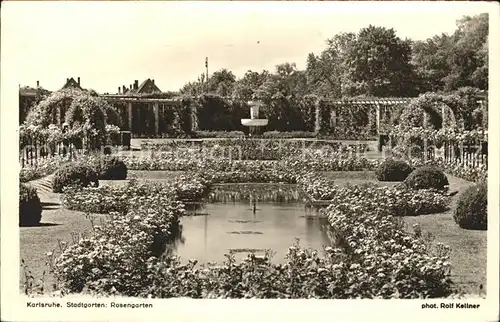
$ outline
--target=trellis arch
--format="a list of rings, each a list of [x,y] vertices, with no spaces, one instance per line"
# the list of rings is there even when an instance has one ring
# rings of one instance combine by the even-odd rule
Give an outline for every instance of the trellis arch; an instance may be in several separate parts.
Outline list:
[[[463,120],[460,112],[461,100],[453,95],[446,95],[434,93],[427,93],[411,100],[409,104],[403,111],[399,119],[399,125],[403,128],[423,127],[426,128],[432,127],[433,129],[438,130],[444,127],[455,127],[463,125]]]
[[[38,125],[43,127],[47,127],[51,124],[62,124],[64,121],[64,117],[66,112],[69,108],[75,98],[76,98],[86,94],[84,92],[74,89],[64,89],[51,93],[48,97],[43,100],[30,111],[27,116],[26,123],[29,124]]]

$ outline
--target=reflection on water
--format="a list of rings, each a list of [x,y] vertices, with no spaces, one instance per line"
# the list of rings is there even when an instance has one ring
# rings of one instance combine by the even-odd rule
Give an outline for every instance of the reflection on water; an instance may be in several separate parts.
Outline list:
[[[252,200],[257,200],[261,202],[290,203],[296,203],[303,200],[304,197],[298,188],[296,184],[270,184],[241,183],[237,184],[222,184],[214,185],[212,188],[208,198],[210,203],[246,201],[252,202]]]
[[[237,202],[233,203],[204,204],[201,209],[192,207],[188,212],[206,215],[188,216],[182,218],[182,235],[185,242],[177,244],[175,253],[184,261],[195,258],[200,262],[221,262],[225,260],[224,254],[232,250],[236,252],[236,260],[246,257],[249,251],[264,255],[265,249],[272,249],[275,253],[273,261],[277,263],[285,262],[284,258],[290,245],[299,237],[301,247],[310,247],[320,250],[325,246],[330,245],[328,235],[323,227],[326,223],[326,219],[316,216],[315,210],[306,207],[302,204],[257,203],[255,213],[248,202]]]

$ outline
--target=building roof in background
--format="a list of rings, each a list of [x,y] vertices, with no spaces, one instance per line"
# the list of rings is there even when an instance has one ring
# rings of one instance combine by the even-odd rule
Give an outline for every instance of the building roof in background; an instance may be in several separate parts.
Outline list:
[[[146,94],[158,92],[161,92],[161,90],[155,85],[154,80],[148,78],[148,79],[142,82],[137,91],[137,93],[142,94]]]
[[[78,77],[78,83],[74,78],[70,77],[72,78],[68,78],[65,84],[62,88],[63,89],[69,88],[73,88],[82,89],[82,87],[80,85],[80,80]]]
[[[135,81],[131,88],[124,87],[124,90],[122,94],[126,95],[143,94],[161,93],[162,91],[158,88],[154,82],[154,79],[153,79],[147,78],[149,79],[144,80],[139,86],[138,81]]]

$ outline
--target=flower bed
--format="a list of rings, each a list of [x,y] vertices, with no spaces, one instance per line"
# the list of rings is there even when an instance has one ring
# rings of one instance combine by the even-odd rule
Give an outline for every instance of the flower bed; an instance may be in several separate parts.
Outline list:
[[[372,171],[376,169],[381,161],[377,160],[369,160],[351,152],[342,152],[303,150],[298,155],[285,158],[282,160],[242,160],[230,158],[215,154],[211,155],[198,152],[194,150],[183,150],[185,151],[157,152],[153,152],[143,156],[129,156],[125,155],[121,157],[129,170],[153,170],[176,171],[189,171],[199,169],[210,169],[218,171],[240,170],[251,171],[264,171],[269,168],[278,169],[282,169],[289,172],[294,171],[300,171],[313,169],[317,171],[357,171],[368,170]]]
[[[333,237],[346,256],[357,263],[350,265],[355,282],[355,288],[351,291],[355,294],[364,297],[380,296],[384,298],[399,298],[444,297],[452,293],[452,286],[450,276],[449,249],[439,244],[435,248],[421,238],[421,231],[417,228],[414,234],[407,232],[400,221],[391,214],[393,207],[376,199],[366,198],[353,195],[344,198],[339,198],[337,203],[332,205],[326,210],[333,233]]]
[[[302,156],[287,158],[289,159],[284,160],[284,167],[290,169],[322,171],[374,171],[382,161],[380,160],[369,160],[361,156],[359,156],[353,153],[342,153],[318,151],[305,151]]]
[[[333,159],[307,167],[308,162],[299,160],[271,161],[192,160],[192,165],[200,166],[197,171],[170,180],[162,184],[138,184],[134,182],[122,187],[68,188],[63,195],[63,204],[67,207],[83,211],[110,213],[110,220],[95,228],[91,236],[66,249],[55,262],[54,270],[64,292],[86,292],[102,295],[119,295],[162,298],[175,297],[212,298],[422,298],[448,296],[452,291],[449,265],[447,261],[448,249],[441,245],[434,247],[423,239],[418,228],[413,234],[406,231],[396,217],[433,213],[445,210],[449,199],[441,193],[428,190],[413,191],[402,186],[382,187],[371,184],[341,187],[314,171],[318,168],[365,169],[376,163],[363,159]],[[179,218],[184,215],[184,206],[177,200],[199,200],[205,196],[212,184],[231,182],[275,182],[296,183],[312,199],[329,200],[332,204],[324,212],[331,224],[334,247],[327,247],[322,257],[318,251],[303,249],[298,245],[292,245],[289,250],[286,264],[272,264],[270,254],[263,258],[252,255],[237,264],[230,253],[226,263],[196,266],[196,260],[183,265],[178,258],[170,256],[159,257],[164,251],[166,242],[179,231]],[[242,190],[239,195],[248,195],[248,190]]]
[[[153,195],[132,198],[129,202],[130,208],[127,213],[111,213],[109,220],[105,220],[100,226],[95,226],[90,237],[81,240],[65,249],[59,257],[54,260],[53,271],[61,283],[60,288],[67,292],[96,292],[100,294],[108,294],[114,292],[131,296],[137,296],[148,284],[143,284],[149,280],[149,266],[152,258],[157,258],[163,254],[169,241],[174,240],[180,233],[179,219],[184,213],[184,206],[181,202],[172,201],[167,204],[161,196]]]
[[[483,165],[476,167],[471,167],[465,166],[461,164],[443,164],[442,167],[445,172],[462,179],[473,182],[479,182],[487,179],[488,171],[487,166]]]
[[[446,256],[439,256],[434,260],[420,253],[407,259],[398,254],[398,260],[391,259],[388,255],[383,256],[379,251],[370,261],[364,258],[363,262],[353,256],[347,256],[338,248],[326,247],[323,257],[318,251],[302,248],[297,244],[290,247],[287,256],[287,262],[281,265],[271,263],[269,255],[262,258],[252,255],[237,264],[228,254],[228,261],[222,264],[204,265],[196,268],[196,260],[184,265],[174,260],[169,261],[151,260],[150,279],[144,282],[154,286],[148,288],[144,287],[141,296],[157,298],[183,297],[198,298],[273,298],[288,299],[313,298],[336,299],[371,298],[420,298],[448,296],[451,292],[448,276],[449,270],[446,263],[438,264]],[[417,246],[426,246],[422,241],[409,235],[407,243],[412,243]],[[404,266],[407,262],[415,266]],[[385,261],[393,261],[387,265]],[[418,262],[422,259],[427,262]]]
[[[245,136],[244,132],[240,131],[195,131],[192,136],[196,138],[240,138]]]
[[[95,152],[88,154],[76,151],[70,156],[69,154],[65,156],[61,155],[53,156],[54,157],[41,158],[37,160],[34,166],[27,165],[20,170],[20,182],[26,182],[38,179],[52,174],[64,166],[71,163],[76,163],[89,166],[95,170],[98,170],[102,168],[110,158],[108,156],[99,154]]]
[[[437,213],[445,211],[448,207],[449,199],[441,193],[433,190],[420,190],[416,191],[407,188],[403,185],[399,185],[392,187],[380,187],[373,183],[369,183],[358,185],[336,186],[333,181],[315,173],[308,173],[300,177],[298,181],[302,189],[311,201],[327,201],[333,204],[343,203],[346,200],[369,200],[383,204],[389,208],[389,212],[395,216],[413,216],[425,214]]]
[[[368,144],[352,144],[350,145],[332,141],[312,140],[290,140],[268,139],[227,139],[223,140],[207,140],[203,141],[189,140],[176,140],[157,142],[147,141],[143,141],[141,145],[141,150],[167,151],[171,151],[190,149],[198,149],[197,152],[203,155],[216,155],[235,159],[254,160],[280,160],[292,156],[299,156],[308,150],[323,150],[339,152],[363,152],[368,150]]]
[[[123,213],[129,210],[131,200],[138,197],[145,198],[149,196],[155,196],[161,200],[166,204],[173,200],[184,201],[198,201],[202,199],[207,195],[209,186],[207,181],[200,177],[193,175],[188,176],[178,176],[164,183],[157,183],[139,184],[134,181],[130,181],[126,186],[104,186],[96,188],[86,188],[70,187],[65,190],[61,198],[62,203],[67,209],[95,213],[103,213],[118,212]]]
[[[38,179],[49,175],[53,173],[63,165],[67,164],[70,160],[70,156],[68,155],[66,156],[56,156],[43,159],[38,159],[35,165],[31,166],[26,166],[21,168],[19,176],[20,178],[20,182],[26,182]]]
[[[121,159],[126,165],[129,170],[146,170],[150,171],[154,170],[175,171],[187,171],[195,169],[200,166],[202,160],[196,157],[195,153],[191,153],[188,151],[179,152],[181,151],[175,153],[171,152],[149,153],[151,154],[144,156],[126,156],[128,155],[121,156]]]
[[[299,185],[306,195],[310,201],[315,200],[330,200],[334,197],[338,187],[334,185],[334,181],[314,172],[310,172],[299,176],[298,181]]]
[[[196,266],[196,259],[182,265],[177,257],[158,257],[150,250],[154,244],[154,238],[149,237],[166,222],[144,215],[131,217],[117,217],[117,226],[105,224],[95,231],[92,237],[68,248],[56,262],[55,269],[64,292],[87,292],[100,295],[118,295],[159,298],[181,297],[198,298],[335,298],[339,299],[360,298],[420,298],[448,296],[451,292],[451,284],[449,280],[449,270],[444,246],[439,246],[436,253],[427,255],[428,245],[418,236],[403,232],[389,216],[383,217],[370,214],[365,215],[373,221],[366,224],[367,232],[349,231],[347,225],[340,225],[335,234],[362,237],[359,246],[353,246],[354,254],[342,248],[326,247],[322,257],[317,250],[303,249],[297,244],[289,247],[286,264],[272,264],[269,254],[262,258],[250,254],[246,260],[236,263],[232,255],[228,254],[228,259],[225,263]],[[356,229],[363,227],[354,215],[348,222]],[[378,225],[395,230],[385,234],[376,231]],[[148,218],[149,225],[142,224],[142,218]],[[339,218],[331,214],[332,222]]]
[[[283,132],[277,131],[267,131],[261,135],[265,138],[276,138],[280,139],[293,138],[315,138],[317,134],[313,132],[301,131]]]
[[[480,128],[472,130],[461,130],[457,128],[442,128],[438,130],[420,127],[407,128],[406,126],[396,125],[391,131],[390,135],[407,140],[414,138],[432,141],[436,143],[453,142],[465,143],[466,142],[477,142],[479,141],[488,142],[488,130]]]

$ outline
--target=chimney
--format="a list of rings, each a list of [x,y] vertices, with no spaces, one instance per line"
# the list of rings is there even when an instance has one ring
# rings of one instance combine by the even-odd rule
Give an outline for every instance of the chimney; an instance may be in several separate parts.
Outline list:
[[[39,81],[37,79],[37,85],[36,85],[38,89],[39,87]]]
[[[130,89],[131,91],[133,87],[131,86],[133,85],[130,85]]]
[[[138,81],[139,80],[135,80],[134,85],[134,89],[137,90],[138,88],[138,84],[139,86]]]
[[[80,85],[80,77],[77,78],[78,85]]]
[[[122,85],[122,91],[124,95],[126,91],[126,86],[124,85]]]
[[[67,82],[69,82],[69,78],[67,78]]]
[[[154,79],[151,79],[153,86],[155,83]]]
[[[118,94],[121,94],[121,88],[119,85],[118,90]]]

